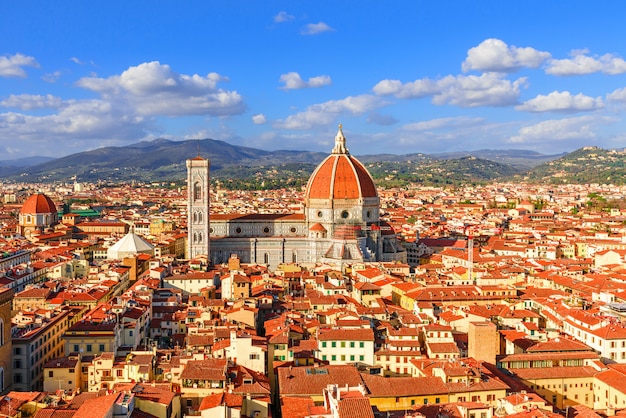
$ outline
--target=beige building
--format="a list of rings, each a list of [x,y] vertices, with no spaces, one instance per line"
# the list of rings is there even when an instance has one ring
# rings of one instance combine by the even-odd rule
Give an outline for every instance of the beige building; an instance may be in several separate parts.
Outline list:
[[[60,337],[81,317],[84,307],[64,307],[58,310],[40,310],[33,312],[20,312],[13,319],[14,324],[13,335],[13,357],[12,361],[13,379],[13,389],[23,391],[43,391],[44,381],[43,367],[52,359],[63,356],[63,341]]]
[[[52,393],[58,390],[62,390],[69,394],[78,390],[87,389],[83,385],[82,379],[80,354],[67,357],[58,357],[49,361],[43,366],[44,370],[43,375],[44,378],[43,391]]]
[[[496,364],[496,357],[499,353],[499,348],[500,342],[497,327],[494,323],[487,321],[482,322],[469,322],[468,339],[468,357],[472,358],[492,364]]]

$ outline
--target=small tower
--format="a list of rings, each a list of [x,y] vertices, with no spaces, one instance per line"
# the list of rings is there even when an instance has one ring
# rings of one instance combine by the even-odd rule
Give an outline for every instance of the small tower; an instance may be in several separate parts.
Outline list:
[[[187,172],[188,202],[187,207],[187,221],[188,235],[187,258],[192,259],[204,254],[210,261],[210,229],[209,210],[210,206],[209,181],[210,161],[199,156],[186,160]]]

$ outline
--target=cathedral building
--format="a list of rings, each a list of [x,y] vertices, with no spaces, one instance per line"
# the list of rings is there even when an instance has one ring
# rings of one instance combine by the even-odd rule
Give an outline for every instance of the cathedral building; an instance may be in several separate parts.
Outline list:
[[[374,181],[367,170],[346,148],[346,139],[340,126],[335,138],[335,145],[331,153],[314,171],[307,184],[304,200],[304,213],[272,214],[209,214],[209,161],[198,156],[187,161],[188,181],[188,258],[207,254],[212,264],[226,263],[231,255],[237,255],[241,262],[267,264],[273,269],[282,263],[330,263],[339,265],[362,262],[389,261],[406,262],[406,253],[391,227],[380,219],[380,201]]]

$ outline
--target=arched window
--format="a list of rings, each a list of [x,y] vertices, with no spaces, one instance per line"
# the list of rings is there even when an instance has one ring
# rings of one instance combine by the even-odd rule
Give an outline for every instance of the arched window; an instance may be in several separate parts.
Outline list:
[[[198,241],[200,244],[203,240],[203,235],[204,234],[200,233],[198,235]]]
[[[268,253],[264,253],[264,264],[269,264],[269,255]]]
[[[198,239],[197,233],[194,233],[193,236],[193,242],[196,243]]]
[[[193,223],[197,223],[198,221],[198,216],[197,212],[194,212],[193,215]]]
[[[204,222],[203,221],[203,216],[202,212],[198,212],[197,215],[199,224],[200,223]]]
[[[202,186],[200,182],[196,182],[194,183],[193,192],[193,200],[196,201],[201,200],[202,198]]]
[[[297,263],[297,253],[294,251],[292,254],[292,261],[293,263]]]

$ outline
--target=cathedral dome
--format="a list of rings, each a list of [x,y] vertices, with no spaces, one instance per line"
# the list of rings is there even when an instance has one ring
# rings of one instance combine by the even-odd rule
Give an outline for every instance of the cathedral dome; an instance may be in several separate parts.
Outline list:
[[[335,138],[335,146],[330,155],[318,166],[309,179],[306,189],[305,199],[353,199],[378,198],[376,187],[372,178],[367,170],[357,159],[350,155],[345,145],[345,138],[340,124],[338,132]]]
[[[20,210],[20,214],[28,214],[32,215],[39,214],[50,214],[57,213],[57,209],[53,201],[48,197],[44,194],[38,193],[31,196],[25,201]]]

